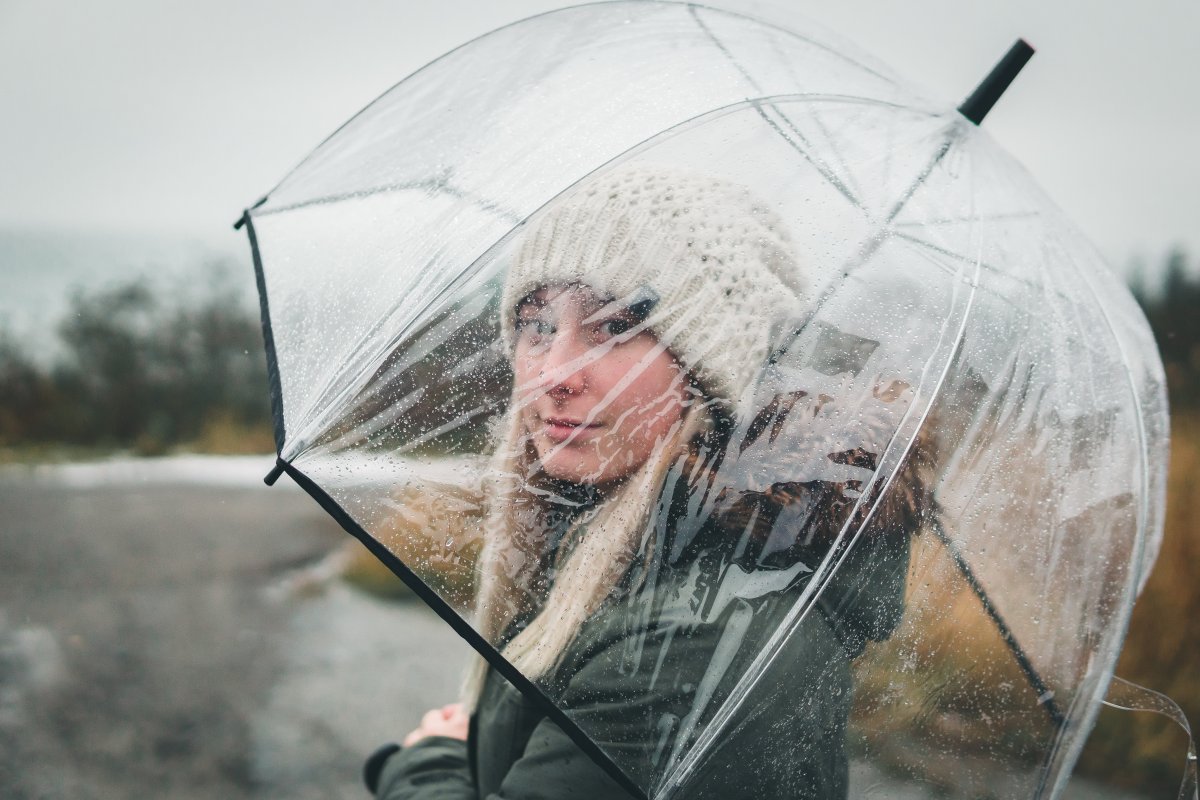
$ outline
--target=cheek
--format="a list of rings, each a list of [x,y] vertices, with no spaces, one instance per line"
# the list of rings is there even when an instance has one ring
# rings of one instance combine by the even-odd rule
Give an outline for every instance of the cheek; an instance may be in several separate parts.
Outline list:
[[[661,353],[649,363],[639,366],[639,358],[629,358],[629,364],[619,366],[613,373],[613,386],[626,375],[630,369],[640,370],[615,400],[616,409],[654,428],[656,434],[665,431],[678,419],[682,412],[682,375],[680,369],[669,355]]]
[[[532,377],[536,375],[537,370],[534,358],[523,352],[523,349],[519,344],[511,362],[515,386],[519,387],[528,383]]]

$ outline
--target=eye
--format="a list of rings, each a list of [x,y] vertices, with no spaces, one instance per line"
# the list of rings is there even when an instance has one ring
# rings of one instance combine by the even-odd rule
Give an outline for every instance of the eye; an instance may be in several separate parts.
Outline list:
[[[549,322],[540,318],[535,317],[533,318],[519,318],[516,320],[515,327],[518,337],[522,337],[536,341],[540,341],[542,338],[552,336],[556,331],[554,326]]]
[[[515,324],[516,329],[518,333],[527,332],[545,334],[553,332],[553,327],[544,320],[537,318],[519,318]]]
[[[596,329],[601,338],[607,339],[619,336],[628,332],[636,326],[634,322],[623,319],[617,318],[604,321],[598,325]]]

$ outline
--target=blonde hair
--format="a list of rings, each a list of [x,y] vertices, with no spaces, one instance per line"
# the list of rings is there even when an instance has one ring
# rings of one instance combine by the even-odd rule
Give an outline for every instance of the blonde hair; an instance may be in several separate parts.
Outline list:
[[[545,602],[525,628],[505,644],[499,640],[518,617],[536,608],[536,584],[548,580],[541,557],[545,549],[547,530],[539,523],[546,509],[545,491],[538,488],[535,460],[519,417],[516,398],[501,421],[499,443],[492,457],[485,486],[484,544],[479,561],[475,613],[475,628],[527,677],[534,681],[552,672],[586,620],[597,612],[621,582],[639,552],[645,548],[647,531],[670,469],[710,420],[705,404],[697,399],[685,407],[681,416],[664,437],[657,441],[649,457],[594,507],[576,516],[558,545]],[[489,665],[479,656],[469,669],[463,689],[464,702],[472,708],[481,691]]]

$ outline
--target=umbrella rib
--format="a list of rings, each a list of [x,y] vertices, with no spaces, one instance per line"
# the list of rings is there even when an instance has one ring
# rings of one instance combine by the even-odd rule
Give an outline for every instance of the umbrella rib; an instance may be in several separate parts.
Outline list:
[[[854,179],[854,175],[841,151],[831,146],[831,150],[838,163],[845,178],[845,182],[856,196],[861,189]],[[780,50],[778,40],[772,40],[772,48],[777,58],[782,62],[787,64],[789,77],[799,85],[800,81],[796,75],[792,64]],[[828,128],[818,115],[814,113],[811,117],[814,124],[825,138],[827,143],[832,144],[835,138],[831,136]],[[780,114],[788,123],[789,129],[793,130],[797,135],[801,135],[790,116]]]
[[[832,145],[836,138],[832,136],[828,127],[816,113],[812,113],[812,119],[813,123],[820,131],[825,138],[835,158],[842,169],[842,173],[846,176],[846,184],[854,183],[854,174],[841,151]],[[780,113],[787,122],[790,129],[795,130],[795,126],[791,118]],[[859,189],[856,185],[854,188]]]
[[[952,131],[924,169],[912,183],[908,191],[902,194],[883,221],[877,227],[876,232],[865,240],[862,250],[853,260],[844,266],[842,272],[844,277],[848,278],[872,257],[884,241],[885,233],[892,229],[891,223],[907,204],[915,192],[928,177],[949,151],[955,139]],[[831,284],[816,301],[808,317],[812,320],[836,291]],[[968,264],[981,265],[976,259],[967,259]]]
[[[981,215],[970,217],[946,217],[924,220],[916,220],[905,222],[895,222],[893,228],[925,228],[938,225],[947,225],[978,222],[983,221],[991,221],[1021,219],[1032,219],[1040,216],[1039,212],[1033,211],[1018,211]]]
[[[893,226],[892,233],[895,238],[914,244],[951,259],[972,265],[976,265],[991,272],[1008,277],[1030,288],[1040,288],[1028,281],[1005,274],[998,268],[984,261],[961,254],[947,248],[909,234],[898,231]],[[958,272],[948,267],[941,267],[949,274],[956,274]]]
[[[901,195],[883,220],[883,225],[890,225],[908,203],[912,196],[925,182],[945,157],[954,143],[955,137],[952,130],[925,168],[919,173],[907,192]]]
[[[755,103],[756,110],[761,117],[786,143],[799,153],[841,194],[856,208],[863,208],[862,203],[845,183],[829,169],[813,158],[807,150],[801,144],[808,145],[808,141],[796,127],[790,118],[779,110],[778,106],[772,105],[773,109],[799,141],[793,140],[783,128],[773,119],[769,116],[760,104]]]
[[[1065,724],[1065,718],[1043,680],[1034,667],[969,564],[942,527],[939,514],[933,514],[930,522],[935,534],[951,554],[958,569],[982,605],[986,613],[996,626],[1003,640],[1025,676],[1038,695],[1038,702],[1045,708],[1051,719],[1061,730]],[[906,204],[914,191],[920,186],[949,150],[954,140],[952,135],[946,141],[909,192],[900,198],[887,218],[889,224]],[[975,268],[975,275],[970,284],[976,292],[980,286],[978,274],[983,265],[982,258],[977,257],[968,260]],[[962,346],[964,328],[959,329],[955,350]],[[936,397],[938,388],[933,391]],[[945,367],[949,370],[949,361]]]
[[[1028,279],[1013,275],[985,261],[974,259],[944,247],[906,233],[896,231],[893,227],[893,237],[914,244],[949,258],[973,265],[977,264],[983,269],[993,274],[1039,292],[1049,292],[1062,300],[1070,302],[1071,297],[1044,284],[1037,284]],[[993,297],[1007,303],[1015,308],[1021,308],[1006,297],[981,284],[981,288]],[[942,267],[948,274],[957,274],[947,267]]]
[[[1061,729],[1065,722],[1065,717],[1042,679],[1013,635],[1011,630],[992,602],[990,597],[970,566],[941,526],[935,514],[933,528],[937,537],[947,549],[960,572],[984,608],[985,612],[996,626],[1003,640],[1030,684],[1038,694],[1039,704],[1043,705],[1052,721]],[[948,151],[952,140],[948,140],[935,156],[930,165],[914,185],[914,191]],[[889,222],[902,209],[911,195],[911,191],[897,202],[889,216]],[[947,251],[947,255],[952,255],[970,263],[979,268],[985,266],[981,259],[969,259]],[[913,240],[918,244],[928,244],[918,240]],[[977,289],[979,281],[974,281]],[[903,236],[907,240],[913,237]],[[878,243],[882,237],[876,237]]]
[[[1066,718],[1056,702],[1052,692],[1046,684],[1013,634],[1007,623],[994,604],[978,577],[957,546],[944,529],[938,515],[933,515],[931,528],[941,544],[946,548],[959,572],[982,605],[985,612],[996,627],[1011,654],[1038,697],[1038,703],[1043,706],[1053,723],[1060,728],[1065,725]]]
[[[824,51],[830,55],[854,66],[892,86],[897,86],[896,78],[871,65],[851,58],[834,46],[775,23],[770,20],[724,8],[707,5],[702,2],[688,2],[684,1],[689,9],[694,14],[697,8],[719,15],[724,15],[744,20],[749,20]],[[665,0],[665,2],[677,3],[681,0]]]
[[[524,217],[512,210],[475,196],[464,190],[455,187],[443,178],[429,178],[420,180],[380,185],[367,189],[336,193],[263,210],[257,212],[255,216],[265,216],[304,208],[315,205],[362,198],[390,192],[418,190],[434,190],[443,192],[457,199],[467,200],[480,209],[497,215],[509,222],[516,223],[523,221]]]
[[[940,246],[907,234],[894,232],[894,237],[955,260],[974,265],[976,264],[998,278],[1002,278],[1044,295],[1051,296],[1069,305],[1075,303],[1071,296],[1050,285],[1035,283],[1028,279],[1018,277],[984,261],[973,259]],[[980,283],[977,288],[994,300],[1004,303],[1013,310],[1023,314],[1028,313],[1026,308],[987,284]],[[953,277],[957,272],[946,265],[932,259],[929,262]],[[1093,352],[1095,347],[1085,338],[1073,338],[1072,341]]]
[[[770,118],[759,103],[755,102],[755,109],[762,119],[794,149],[804,157],[820,174],[856,207],[861,207],[861,203],[845,183],[826,167],[813,158],[808,151],[789,136],[776,121]],[[741,74],[744,79],[759,93],[763,93],[761,87],[733,55],[725,45],[699,16],[696,6],[689,6],[689,11],[696,24],[718,49]],[[808,145],[808,141],[785,114],[773,106],[776,112],[784,121],[801,144]]]

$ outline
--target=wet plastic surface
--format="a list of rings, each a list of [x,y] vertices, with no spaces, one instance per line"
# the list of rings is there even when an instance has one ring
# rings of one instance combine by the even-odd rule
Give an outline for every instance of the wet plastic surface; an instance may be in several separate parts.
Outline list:
[[[1107,687],[1133,600],[1159,545],[1167,422],[1161,366],[1148,329],[1128,292],[1022,170],[957,112],[925,102],[848,50],[714,8],[651,2],[596,4],[544,15],[500,30],[449,54],[391,90],[327,141],[251,213],[266,288],[285,433],[282,457],[323,490],[362,531],[398,557],[549,698],[649,797],[690,796],[736,767],[757,775],[767,796],[818,787],[865,796],[843,773],[851,757],[921,787],[952,770],[1008,797],[1051,796],[1063,786]]]

